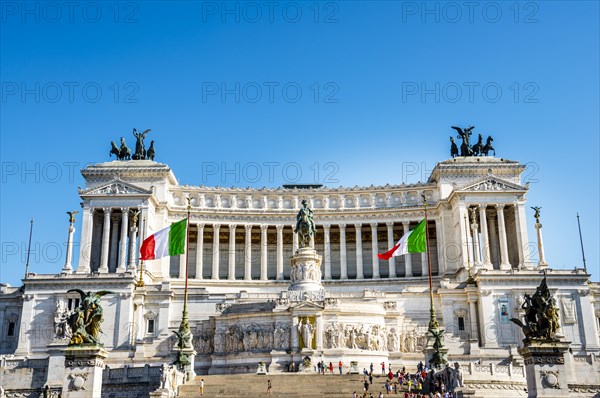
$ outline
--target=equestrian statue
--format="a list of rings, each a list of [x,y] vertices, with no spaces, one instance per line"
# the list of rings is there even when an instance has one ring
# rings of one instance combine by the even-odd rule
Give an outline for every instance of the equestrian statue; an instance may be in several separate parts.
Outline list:
[[[316,230],[313,218],[313,211],[307,207],[307,201],[302,199],[302,203],[303,207],[299,211],[297,215],[297,223],[293,233],[298,233],[299,237],[299,248],[310,247],[311,236],[315,236]]]

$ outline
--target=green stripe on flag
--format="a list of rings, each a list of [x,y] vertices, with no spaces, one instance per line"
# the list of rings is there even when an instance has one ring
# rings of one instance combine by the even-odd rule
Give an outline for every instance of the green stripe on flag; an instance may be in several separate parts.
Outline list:
[[[423,219],[412,232],[409,236],[407,240],[408,253],[412,253],[427,252],[426,241],[425,219]]]
[[[171,224],[169,232],[169,239],[168,246],[169,256],[177,255],[181,254],[185,254],[185,244],[186,236],[187,218],[180,221],[172,224]]]

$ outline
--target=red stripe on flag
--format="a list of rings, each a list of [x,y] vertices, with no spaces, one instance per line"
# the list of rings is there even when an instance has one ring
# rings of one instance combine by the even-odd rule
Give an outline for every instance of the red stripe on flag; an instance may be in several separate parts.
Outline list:
[[[141,246],[140,251],[140,260],[150,260],[155,259],[155,247],[156,241],[155,243],[154,235],[151,235],[151,236],[144,240]]]
[[[401,243],[399,243],[394,246],[388,251],[382,254],[380,253],[378,253],[378,258],[384,260],[388,260],[393,257],[393,253],[399,248],[400,244]]]

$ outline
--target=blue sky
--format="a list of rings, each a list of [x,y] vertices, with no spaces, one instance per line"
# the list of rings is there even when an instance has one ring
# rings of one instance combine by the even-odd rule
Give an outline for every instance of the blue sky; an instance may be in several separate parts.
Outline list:
[[[346,186],[411,182],[426,179],[436,162],[449,158],[450,125],[476,125],[475,132],[494,136],[498,156],[526,163],[525,181],[530,183],[528,204],[541,206],[547,259],[554,268],[582,267],[576,216],[580,212],[588,267],[594,281],[600,280],[599,261],[599,7],[597,2],[477,2],[471,10],[461,2],[279,2],[274,7],[268,2],[75,2],[72,7],[59,3],[2,1],[0,33],[1,113],[0,117],[2,178],[0,203],[2,256],[0,281],[18,285],[24,271],[24,258],[30,218],[35,218],[31,272],[53,273],[62,268],[67,231],[66,211],[80,208],[77,187],[84,185],[78,171],[86,164],[109,160],[110,142],[124,136],[133,147],[132,128],[152,130],[147,139],[156,139],[157,161],[170,164],[181,184],[232,186],[276,186],[291,182],[316,182]],[[527,209],[530,240],[534,240],[533,211]]]

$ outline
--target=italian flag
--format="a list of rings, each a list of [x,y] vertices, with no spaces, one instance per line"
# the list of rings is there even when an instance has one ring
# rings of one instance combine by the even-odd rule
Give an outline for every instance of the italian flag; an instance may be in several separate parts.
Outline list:
[[[390,258],[411,253],[427,252],[426,237],[426,229],[425,231],[426,224],[424,218],[417,226],[416,228],[403,235],[396,245],[395,245],[388,251],[382,254],[378,254],[379,259],[385,260],[389,260]]]
[[[143,241],[140,250],[140,260],[147,260],[158,259],[167,256],[172,256],[186,253],[185,252],[185,247],[187,224],[187,218],[174,223],[169,227],[163,229],[150,236]]]

